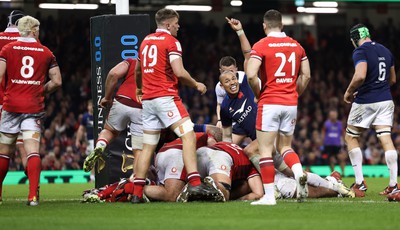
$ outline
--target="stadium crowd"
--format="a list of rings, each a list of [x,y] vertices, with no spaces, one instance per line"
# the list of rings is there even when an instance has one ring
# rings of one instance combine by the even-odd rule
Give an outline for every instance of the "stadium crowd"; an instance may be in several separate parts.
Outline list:
[[[46,98],[46,115],[40,148],[43,170],[81,169],[85,156],[85,144],[77,148],[75,144],[76,133],[80,123],[81,118],[87,107],[87,101],[91,99],[90,42],[90,21],[72,17],[68,20],[57,20],[50,16],[45,18],[38,14],[34,16],[41,21],[41,42],[54,52],[61,70],[64,84],[60,90]],[[302,37],[296,39],[301,43],[310,59],[312,78],[307,89],[299,99],[298,119],[293,148],[299,155],[304,166],[328,164],[328,158],[325,153],[321,134],[324,123],[327,119],[329,110],[337,110],[339,118],[344,125],[351,106],[344,103],[343,96],[353,73],[353,64],[351,58],[352,47],[347,34],[348,28],[321,31],[315,36],[305,31]],[[222,57],[228,55],[235,57],[241,71],[243,59],[236,33],[232,32],[228,24],[220,28],[211,20],[207,21],[199,14],[195,24],[186,22],[183,16],[178,37],[183,47],[186,69],[199,81],[204,83],[209,91],[204,95],[198,94],[195,90],[182,86],[179,91],[193,121],[199,124],[217,124],[217,119],[215,113],[216,101],[214,87],[219,79],[218,60]],[[379,25],[372,25],[366,20],[360,20],[371,29],[372,39],[384,44],[395,54],[400,52],[400,46],[395,38],[400,34],[400,27],[394,24],[390,17],[385,24]],[[375,135],[371,132],[362,134],[362,146],[365,156],[365,164],[384,164],[384,152]],[[393,139],[397,148],[400,148],[400,100],[398,86],[394,85],[392,89],[393,98],[396,106],[393,130]],[[260,39],[263,35],[261,24],[250,18],[248,22],[244,22],[244,28],[251,44]],[[17,152],[10,165],[10,170],[23,170],[21,158]],[[6,14],[1,16],[1,28],[5,28]],[[347,152],[343,147],[343,157]],[[395,66],[399,65],[398,58]]]

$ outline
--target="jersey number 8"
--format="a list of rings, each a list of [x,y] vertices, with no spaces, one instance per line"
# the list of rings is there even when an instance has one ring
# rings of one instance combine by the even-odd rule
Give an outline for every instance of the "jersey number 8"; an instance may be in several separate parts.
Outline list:
[[[34,61],[33,57],[29,56],[24,56],[22,59],[22,66],[20,70],[20,73],[23,78],[31,78],[33,76],[34,72],[33,65],[34,65]]]

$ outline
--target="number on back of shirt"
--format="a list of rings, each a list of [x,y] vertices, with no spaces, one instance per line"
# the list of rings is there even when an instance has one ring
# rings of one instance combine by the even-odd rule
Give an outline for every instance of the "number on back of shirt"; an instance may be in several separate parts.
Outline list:
[[[33,57],[29,56],[24,56],[22,59],[22,66],[20,70],[20,73],[23,78],[31,78],[33,76],[34,72],[33,65],[34,65],[34,61]]]
[[[384,81],[386,77],[386,63],[384,62],[379,62],[378,66],[379,68],[379,75],[378,80],[380,81]]]
[[[157,52],[158,54],[157,46],[155,45],[146,45],[143,50],[142,52],[143,58],[143,66],[146,67],[152,67],[156,65],[157,61]]]
[[[289,57],[288,59],[284,53],[277,52],[279,53],[274,54],[276,55],[274,56],[281,59],[281,63],[278,68],[274,75],[276,77],[286,77],[286,72],[282,71],[285,66],[287,62],[290,63],[291,63],[291,76],[294,76],[295,74],[296,59],[295,58],[295,52],[292,52]]]

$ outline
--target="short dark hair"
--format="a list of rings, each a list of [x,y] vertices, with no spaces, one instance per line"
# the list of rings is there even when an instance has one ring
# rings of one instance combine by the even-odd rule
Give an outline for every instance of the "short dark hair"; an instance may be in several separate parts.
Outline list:
[[[236,66],[236,61],[233,57],[229,56],[226,56],[221,58],[219,63],[219,67],[224,66],[229,66],[233,65]]]
[[[161,9],[156,12],[155,19],[157,25],[160,25],[165,21],[176,17],[177,18],[179,19],[179,15],[175,10],[171,9],[164,8],[162,9]]]
[[[272,9],[270,10],[268,10],[264,15],[263,19],[265,24],[270,28],[281,28],[282,26],[282,16],[280,12],[276,10]]]
[[[18,20],[26,15],[21,11],[19,10],[15,10],[13,11],[12,11],[8,17],[9,21],[9,24],[12,25],[17,25]]]

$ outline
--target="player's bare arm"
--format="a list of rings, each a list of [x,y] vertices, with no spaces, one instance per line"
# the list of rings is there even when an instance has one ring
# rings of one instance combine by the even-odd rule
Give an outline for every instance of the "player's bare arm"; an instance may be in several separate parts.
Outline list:
[[[367,63],[365,62],[361,62],[357,64],[355,68],[355,72],[351,81],[344,95],[344,101],[347,103],[351,103],[352,100],[356,91],[363,83],[365,79],[367,72]]]
[[[136,96],[138,101],[141,102],[142,96],[143,95],[142,90],[142,74],[141,69],[140,60],[137,60],[135,68],[135,79],[137,87],[136,92]]]
[[[6,72],[6,62],[1,60],[0,61],[0,84],[2,80],[3,80],[5,72]]]
[[[59,66],[56,66],[48,70],[48,75],[50,79],[51,80],[47,82],[44,87],[44,92],[47,94],[49,94],[61,87],[62,83],[62,79],[60,70]]]
[[[311,76],[310,66],[309,61],[308,59],[301,61],[300,67],[299,74],[297,82],[297,91],[300,97],[301,94],[302,96],[302,94],[306,88],[310,80]]]
[[[259,80],[257,75],[261,65],[262,64],[261,61],[255,58],[250,58],[247,64],[247,68],[245,72],[246,72],[248,82],[256,98],[258,99],[260,95],[260,85]]]
[[[395,68],[393,65],[390,69],[390,75],[389,79],[390,83],[390,86],[394,85],[396,82],[396,73]]]
[[[118,80],[124,78],[127,74],[129,69],[129,65],[126,61],[122,61],[112,68],[109,72],[106,79],[105,86],[105,94],[104,98],[102,98],[100,102],[100,106],[104,108],[111,106],[112,102],[112,98],[113,94],[118,82]]]
[[[194,79],[191,76],[184,67],[183,65],[182,58],[178,57],[180,58],[176,58],[171,62],[171,66],[175,75],[177,76],[182,83],[192,88],[194,88],[198,91],[203,95],[207,90],[206,86],[202,83],[198,82]]]
[[[237,35],[238,35],[241,47],[242,52],[244,57],[244,71],[246,71],[246,66],[248,61],[250,57],[251,47],[250,43],[247,38],[246,34],[244,32],[243,27],[240,21],[236,19],[232,18],[230,19],[227,17],[225,17],[228,23],[235,32],[236,30]]]
[[[232,126],[223,126],[222,131],[223,129],[223,141],[226,142],[232,142]]]

